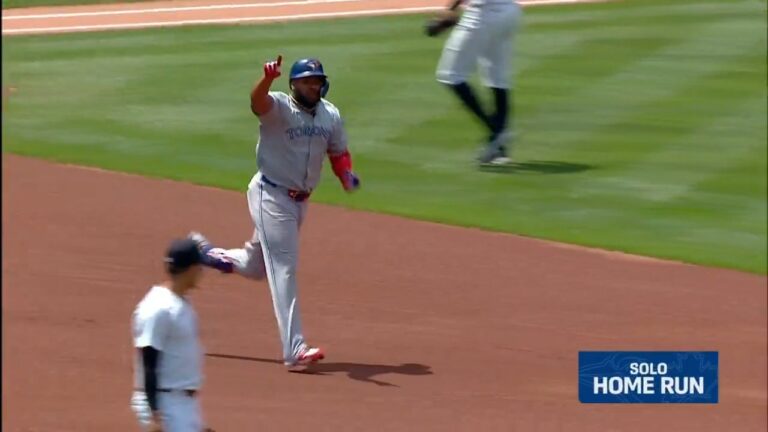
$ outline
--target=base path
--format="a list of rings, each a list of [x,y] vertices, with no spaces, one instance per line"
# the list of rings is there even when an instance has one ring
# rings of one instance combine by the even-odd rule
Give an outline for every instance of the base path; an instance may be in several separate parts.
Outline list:
[[[306,19],[332,18],[430,12],[444,9],[447,3],[443,0],[295,0],[281,1],[227,0],[213,3],[209,0],[178,0],[124,4],[47,7],[3,10],[2,35],[11,35],[134,29],[138,28],[209,24],[227,24],[287,21]],[[522,6],[537,6],[588,2],[597,0],[521,0]]]
[[[315,374],[288,374],[279,361],[280,346],[267,284],[210,272],[192,299],[200,313],[202,338],[207,351],[202,401],[207,419],[218,431],[624,431],[765,431],[766,418],[766,278],[737,272],[558,247],[547,242],[312,204],[302,237],[299,278],[301,305],[309,341],[327,347],[328,357]],[[129,321],[132,308],[150,286],[162,278],[162,252],[170,239],[198,228],[223,245],[241,245],[252,230],[244,194],[3,155],[3,431],[137,431],[129,405],[132,372]],[[583,405],[577,398],[577,352],[598,349],[657,350],[716,350],[721,354],[719,405]]]

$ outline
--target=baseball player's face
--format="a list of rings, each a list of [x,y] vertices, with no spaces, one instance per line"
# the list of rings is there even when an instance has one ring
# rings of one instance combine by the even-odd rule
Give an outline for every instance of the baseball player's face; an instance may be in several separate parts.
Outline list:
[[[321,89],[324,83],[323,79],[319,77],[308,77],[294,80],[293,87],[296,98],[301,102],[311,107],[318,103],[321,97]]]
[[[203,267],[200,265],[194,265],[189,268],[183,275],[185,279],[185,284],[191,288],[195,288],[199,282],[202,277],[203,273]]]

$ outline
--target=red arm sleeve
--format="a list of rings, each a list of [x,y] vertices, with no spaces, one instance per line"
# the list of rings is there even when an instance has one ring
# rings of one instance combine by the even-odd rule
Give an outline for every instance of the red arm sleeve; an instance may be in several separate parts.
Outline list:
[[[352,170],[352,162],[351,155],[348,150],[344,150],[341,154],[334,155],[329,152],[329,157],[332,167],[334,174],[342,180],[346,173]]]

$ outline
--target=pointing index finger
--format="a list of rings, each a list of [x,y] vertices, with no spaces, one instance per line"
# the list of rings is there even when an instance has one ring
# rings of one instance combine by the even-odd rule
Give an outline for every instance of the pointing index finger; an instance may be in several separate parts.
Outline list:
[[[282,61],[282,55],[279,55],[277,59],[277,65],[280,66]]]

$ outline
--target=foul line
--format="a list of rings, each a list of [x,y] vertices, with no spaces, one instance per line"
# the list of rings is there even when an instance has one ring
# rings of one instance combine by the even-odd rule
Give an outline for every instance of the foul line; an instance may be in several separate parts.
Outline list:
[[[297,1],[283,1],[263,3],[222,4],[218,5],[186,6],[154,8],[129,8],[118,10],[114,10],[89,12],[53,13],[43,14],[21,15],[14,15],[2,17],[3,20],[14,20],[81,17],[102,16],[133,14],[176,12],[211,10],[242,9],[253,8],[263,8],[289,6],[297,6],[321,4],[364,2],[370,0],[299,0]],[[540,5],[557,5],[579,3],[597,2],[601,0],[518,0],[518,3],[523,6]]]
[[[60,13],[6,16],[1,19],[6,20],[45,19],[52,18],[65,18],[82,17],[136,14],[157,13],[212,10],[240,9],[253,8],[261,8],[291,6],[302,6],[320,4],[345,3],[367,1],[365,0],[302,0],[298,1],[283,1],[271,3],[253,3],[213,5],[157,8],[133,9],[127,9],[92,12]]]
[[[231,24],[248,22],[281,21],[317,18],[385,15],[389,14],[425,12],[443,10],[444,6],[435,6],[431,7],[409,8],[399,8],[342,12],[334,12],[277,16],[215,19],[207,19],[172,21],[165,21],[134,23],[52,27],[4,30],[1,32],[5,34],[42,33],[70,31],[124,29],[180,26],[194,24]]]

